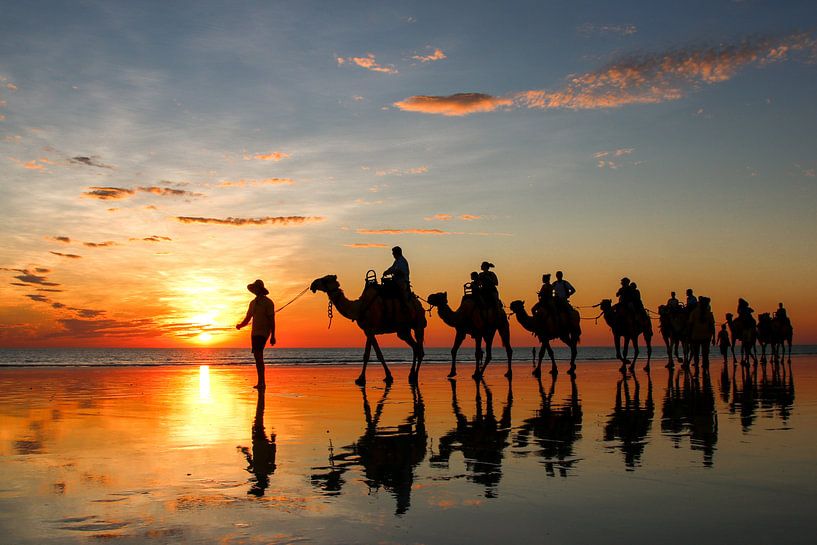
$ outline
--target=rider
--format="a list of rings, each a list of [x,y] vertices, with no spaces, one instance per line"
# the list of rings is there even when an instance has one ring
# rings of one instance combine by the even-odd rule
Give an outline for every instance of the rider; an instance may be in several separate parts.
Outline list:
[[[487,261],[483,261],[480,268],[481,270],[477,277],[477,284],[479,288],[480,294],[486,301],[491,303],[496,306],[499,306],[498,283],[498,276],[491,270],[495,265]]]
[[[392,248],[392,254],[394,258],[394,262],[382,275],[391,275],[398,292],[400,301],[408,308],[409,307],[410,281],[410,274],[409,265],[406,259],[403,255],[401,247],[397,246]]]
[[[576,293],[576,289],[566,280],[563,277],[563,271],[557,271],[556,276],[557,280],[553,284],[553,292],[558,302],[559,301],[569,305],[569,298]]]
[[[676,296],[676,292],[675,291],[671,291],[671,295],[666,304],[669,309],[674,311],[675,310],[679,308],[680,304],[680,303]]]
[[[752,313],[755,311],[749,305],[749,304],[744,298],[739,298],[738,302],[737,311],[738,317],[744,317],[753,320]]]
[[[532,313],[536,314],[536,313],[541,311],[542,308],[545,304],[551,310],[553,310],[553,287],[550,281],[551,273],[546,273],[542,275],[542,286],[538,293],[538,301],[532,308]]]
[[[686,308],[690,313],[698,302],[698,298],[694,295],[693,290],[690,288],[686,290]]]

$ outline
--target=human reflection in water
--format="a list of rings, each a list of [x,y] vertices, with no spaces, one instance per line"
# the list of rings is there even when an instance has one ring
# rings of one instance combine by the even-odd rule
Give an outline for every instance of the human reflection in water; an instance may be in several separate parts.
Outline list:
[[[264,424],[265,396],[264,390],[260,389],[258,393],[256,412],[252,427],[252,447],[240,446],[236,448],[245,455],[248,465],[246,470],[253,475],[250,479],[251,486],[247,493],[259,497],[263,497],[269,485],[269,478],[274,472],[276,468],[276,456],[277,450],[275,433],[271,433],[267,436]]]
[[[513,402],[512,381],[507,381],[508,386],[506,402],[499,420],[495,417],[492,392],[483,380],[475,381],[475,415],[470,421],[461,410],[457,396],[457,381],[451,381],[452,408],[456,419],[456,427],[440,438],[438,444],[438,453],[431,457],[431,466],[447,468],[452,452],[459,451],[464,455],[469,480],[484,486],[484,497],[489,498],[497,498],[497,488],[502,476],[503,451],[509,444],[508,440],[511,430],[511,413]],[[485,393],[485,406],[483,410],[482,389]]]
[[[661,429],[663,434],[668,435],[676,448],[680,448],[682,438],[687,435],[690,437],[690,448],[695,451],[703,451],[703,465],[711,468],[718,436],[718,426],[714,395],[709,372],[705,368],[702,373],[691,374],[686,370],[676,372],[669,368],[667,387],[662,409]]]
[[[541,405],[533,417],[526,419],[517,433],[514,446],[524,449],[533,438],[540,449],[535,453],[541,457],[548,476],[553,477],[557,467],[560,476],[565,477],[577,461],[574,457],[573,444],[581,437],[582,411],[575,377],[571,375],[571,397],[560,406],[553,407],[552,403],[557,377],[552,375],[549,392],[545,392],[540,378],[538,382]]]
[[[792,411],[795,395],[793,375],[790,364],[775,362],[768,373],[765,366],[760,366],[760,377],[758,373],[758,367],[746,368],[740,368],[740,379],[738,379],[738,368],[734,367],[731,381],[733,394],[729,407],[730,413],[739,415],[744,433],[748,432],[758,416],[758,409],[763,417],[770,418],[780,418],[783,424],[787,426]]]
[[[345,483],[343,476],[350,467],[362,467],[366,483],[370,489],[378,490],[381,486],[395,497],[397,504],[395,513],[400,516],[409,510],[415,468],[425,457],[428,439],[425,424],[425,407],[419,388],[413,384],[411,388],[413,403],[411,413],[402,424],[395,426],[378,426],[391,387],[387,385],[373,412],[369,403],[365,387],[361,387],[366,425],[364,434],[353,444],[342,447],[339,454],[330,451],[330,467],[315,468],[324,472],[311,475],[312,484],[330,495],[339,495]]]
[[[654,406],[652,394],[652,382],[649,374],[647,374],[647,396],[643,407],[640,401],[640,384],[635,374],[631,376],[633,383],[633,393],[630,392],[629,377],[625,375],[617,383],[616,398],[614,410],[604,428],[604,441],[620,441],[619,447],[624,454],[625,466],[628,471],[633,471],[639,464],[646,445],[646,438],[649,432],[654,412]]]

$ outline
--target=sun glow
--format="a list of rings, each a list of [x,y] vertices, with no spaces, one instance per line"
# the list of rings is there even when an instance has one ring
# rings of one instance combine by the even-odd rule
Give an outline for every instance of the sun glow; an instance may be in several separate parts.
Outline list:
[[[205,343],[210,343],[213,339],[213,335],[207,332],[203,332],[196,337],[197,342],[207,344]]]

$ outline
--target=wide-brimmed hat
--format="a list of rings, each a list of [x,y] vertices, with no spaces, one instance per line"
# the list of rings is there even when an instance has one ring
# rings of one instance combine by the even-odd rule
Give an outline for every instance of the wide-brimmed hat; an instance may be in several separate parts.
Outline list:
[[[252,283],[246,286],[248,290],[256,295],[266,295],[270,293],[265,287],[263,281],[258,279]]]

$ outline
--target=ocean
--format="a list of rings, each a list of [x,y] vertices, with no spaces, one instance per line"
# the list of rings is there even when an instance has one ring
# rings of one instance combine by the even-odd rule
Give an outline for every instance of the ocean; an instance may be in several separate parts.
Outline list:
[[[147,349],[127,348],[1,348],[0,353],[0,367],[12,367],[47,366],[51,367],[146,366],[210,365],[211,366],[253,364],[253,358],[248,348],[151,348]],[[362,362],[362,348],[272,348],[265,351],[266,362],[273,366],[314,365],[354,365]],[[577,362],[584,363],[607,361],[615,359],[614,347],[579,347]],[[388,364],[410,364],[412,356],[409,348],[383,348],[384,356]],[[450,348],[426,348],[425,364],[441,364],[450,362]],[[513,362],[520,364],[531,363],[532,347],[515,347]],[[792,355],[817,355],[817,345],[794,345]],[[464,346],[459,352],[457,363],[474,362],[473,347]],[[664,345],[653,346],[653,362],[660,363],[667,357]],[[562,346],[554,346],[556,361],[569,361],[569,350]],[[494,349],[493,364],[502,364],[506,357],[501,346]],[[642,345],[639,361],[644,361],[645,353]],[[719,354],[711,356],[714,362],[719,361]],[[372,353],[372,363],[378,364]]]

